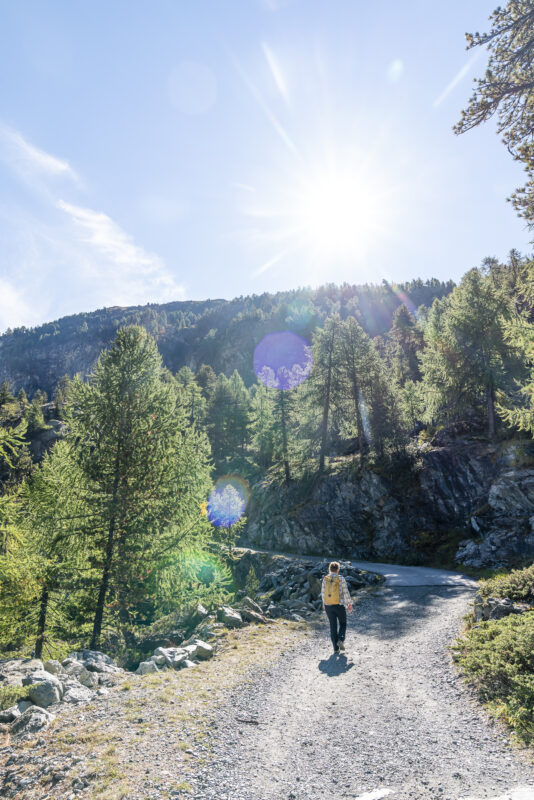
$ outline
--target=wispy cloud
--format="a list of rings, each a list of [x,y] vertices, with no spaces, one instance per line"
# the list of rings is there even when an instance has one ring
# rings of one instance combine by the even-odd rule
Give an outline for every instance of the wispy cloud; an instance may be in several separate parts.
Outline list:
[[[480,55],[482,51],[477,51],[472,57],[458,72],[440,94],[433,102],[433,107],[437,109],[456,87],[466,76]]]
[[[32,144],[18,132],[0,123],[0,141],[2,145],[0,151],[5,161],[9,163],[11,168],[24,173],[37,173],[50,177],[62,177],[67,178],[76,183],[80,182],[78,176],[67,161],[50,154]]]
[[[159,301],[177,299],[184,296],[184,288],[176,283],[159,256],[148,252],[134,243],[131,237],[116,223],[107,214],[60,200],[57,205],[73,222],[81,242],[89,247],[96,257],[90,270],[93,274],[92,278],[102,278],[108,283],[107,294],[110,282],[116,297],[115,302],[121,304],[155,300]]]
[[[22,325],[31,325],[34,320],[34,311],[28,302],[26,302],[21,292],[9,281],[0,276],[0,332],[9,327],[18,327]]]
[[[185,289],[177,282],[161,257],[143,248],[107,213],[87,207],[79,198],[82,183],[74,168],[65,160],[49,153],[32,144],[16,131],[0,124],[0,160],[27,192],[22,203],[13,202],[13,186],[4,191],[0,181],[0,234],[4,241],[0,259],[0,330],[8,326],[33,325],[59,315],[109,305],[126,305],[181,299]]]

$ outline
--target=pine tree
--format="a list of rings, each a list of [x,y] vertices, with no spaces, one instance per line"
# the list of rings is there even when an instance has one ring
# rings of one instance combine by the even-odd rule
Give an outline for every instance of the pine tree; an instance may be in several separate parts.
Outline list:
[[[162,380],[161,359],[154,341],[143,328],[132,326],[120,330],[110,349],[102,354],[87,384],[74,379],[66,414],[69,442],[76,443],[80,468],[88,486],[87,502],[91,520],[86,533],[92,538],[92,549],[100,554],[98,562],[99,578],[91,641],[91,647],[96,648],[100,641],[106,605],[111,600],[126,638],[135,621],[144,578],[165,556],[192,538],[201,529],[202,505],[209,485],[208,446],[204,436],[189,427],[175,386]]]
[[[423,344],[422,332],[417,328],[416,321],[406,306],[402,304],[394,311],[393,322],[390,334],[392,341],[397,345],[396,364],[396,369],[401,386],[408,380],[419,381],[421,377],[419,368],[418,355],[422,348]]]
[[[71,447],[66,441],[59,441],[50,452],[46,453],[40,466],[23,489],[24,510],[22,526],[26,551],[30,554],[36,569],[39,594],[29,616],[35,627],[35,657],[41,658],[51,613],[53,617],[53,629],[62,628],[65,595],[71,593],[80,587],[91,571],[85,533],[90,516],[85,501],[87,491],[84,479]]]
[[[526,219],[530,226],[534,225],[534,140],[532,134],[534,127],[534,60],[532,56],[534,48],[534,5],[532,0],[508,0],[506,5],[498,7],[490,17],[491,26],[488,33],[466,34],[468,49],[476,47],[487,47],[489,58],[484,76],[478,79],[466,110],[462,111],[461,119],[454,129],[457,134],[463,133],[497,116],[497,131],[514,159],[523,163],[527,177],[526,186],[519,189],[510,198],[519,215]]]
[[[221,469],[230,464],[235,463],[236,459],[243,458],[246,444],[248,443],[251,408],[250,397],[247,389],[238,372],[234,371],[231,377],[227,379],[222,373],[218,376],[208,409],[207,420],[208,430],[214,458],[217,464]]]
[[[319,464],[319,474],[324,471],[328,443],[330,412],[338,383],[339,355],[338,340],[341,322],[339,315],[335,314],[326,319],[323,328],[316,331],[313,338],[313,366],[309,380],[309,390],[317,404],[321,409]]]
[[[269,468],[273,462],[276,434],[274,428],[274,414],[275,390],[267,388],[263,383],[259,383],[252,387],[251,414],[251,429],[252,445],[256,464],[262,468]]]
[[[197,383],[201,389],[205,399],[209,402],[213,393],[217,379],[217,377],[211,366],[203,364],[199,369],[196,375],[196,379]]]
[[[459,418],[467,409],[485,412],[489,436],[494,437],[496,428],[496,393],[509,385],[514,374],[518,374],[521,368],[519,353],[506,339],[506,318],[510,313],[509,307],[479,270],[473,269],[468,272],[446,301],[441,302],[425,327],[425,351],[422,357],[422,366],[427,404],[432,414],[447,419]]]
[[[199,430],[203,428],[206,418],[206,401],[201,389],[196,380],[194,374],[190,368],[186,366],[181,369],[176,375],[176,379],[180,388],[182,402],[185,412],[190,424],[194,426]]]
[[[339,357],[340,391],[341,399],[347,401],[351,410],[347,409],[346,413],[354,424],[348,425],[350,433],[355,432],[358,440],[360,456],[363,458],[368,447],[368,442],[362,415],[362,408],[365,402],[365,395],[369,378],[369,369],[371,357],[371,344],[370,340],[354,317],[349,317],[340,325],[339,338]]]
[[[0,387],[0,407],[13,402],[15,398],[13,396],[10,389],[8,381],[4,380]]]

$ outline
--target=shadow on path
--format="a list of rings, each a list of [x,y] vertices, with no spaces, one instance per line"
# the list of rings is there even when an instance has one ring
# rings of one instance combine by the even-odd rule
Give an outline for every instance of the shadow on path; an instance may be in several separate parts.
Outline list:
[[[473,592],[463,587],[433,586],[415,586],[413,587],[386,587],[372,595],[356,598],[353,613],[348,614],[348,629],[360,634],[383,640],[390,640],[402,637],[417,629],[424,620],[442,611],[448,599],[454,596],[465,595],[467,603]],[[315,630],[319,633],[324,629],[326,636],[328,624],[324,615],[314,621]]]
[[[332,654],[329,658],[319,661],[318,665],[318,669],[325,674],[331,677],[335,677],[347,672],[354,666],[353,662],[348,662],[346,655],[342,654],[340,655]]]

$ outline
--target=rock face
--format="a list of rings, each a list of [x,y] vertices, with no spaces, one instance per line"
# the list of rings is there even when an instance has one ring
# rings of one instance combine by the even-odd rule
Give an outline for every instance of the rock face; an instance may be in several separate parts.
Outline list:
[[[434,555],[435,545],[450,539],[456,542],[458,562],[467,566],[482,567],[508,566],[534,556],[534,447],[531,441],[512,441],[494,444],[458,439],[451,442],[442,437],[448,443],[438,447],[420,446],[417,466],[390,480],[370,470],[355,477],[343,471],[320,480],[304,497],[301,486],[270,487],[263,483],[255,485],[247,512],[248,523],[241,543],[266,549],[313,554],[327,553],[342,557],[405,563],[424,563]],[[420,544],[426,541],[432,544],[426,553]]]

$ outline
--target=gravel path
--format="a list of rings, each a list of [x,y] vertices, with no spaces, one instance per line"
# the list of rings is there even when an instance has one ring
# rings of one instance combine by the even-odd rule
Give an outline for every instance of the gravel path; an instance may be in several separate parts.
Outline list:
[[[393,573],[381,590],[362,596],[349,620],[346,656],[332,656],[324,616],[311,629],[304,643],[261,672],[251,684],[234,688],[216,712],[216,729],[212,729],[212,757],[194,780],[193,798],[220,800],[323,800],[330,797],[368,800],[416,798],[420,800],[478,800],[482,798],[529,800],[534,797],[534,767],[511,747],[502,729],[488,724],[484,713],[457,675],[447,649],[459,629],[473,592],[471,585],[443,585],[401,586]]]

